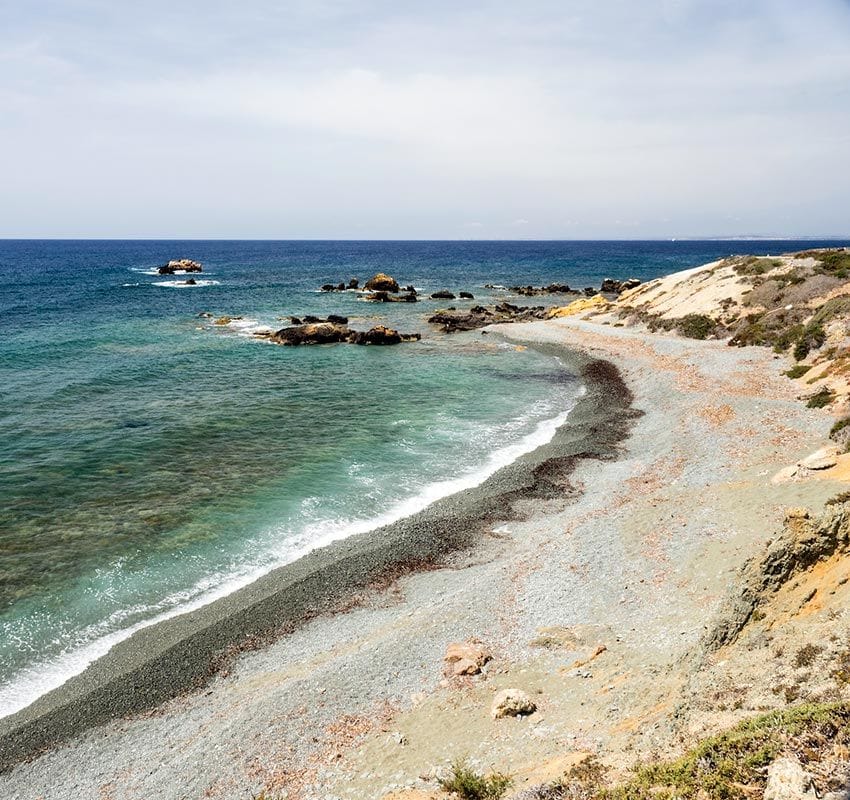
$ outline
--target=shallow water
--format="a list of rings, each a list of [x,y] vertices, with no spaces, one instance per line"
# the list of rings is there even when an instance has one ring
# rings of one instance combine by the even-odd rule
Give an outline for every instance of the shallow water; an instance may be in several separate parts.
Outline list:
[[[597,285],[606,276],[649,278],[741,250],[764,252],[798,249],[793,243],[596,243],[0,242],[0,315],[4,332],[0,371],[0,714],[11,713],[83,667],[134,628],[201,604],[314,547],[414,512],[440,496],[474,485],[521,454],[549,440],[582,388],[554,357],[503,343],[477,332],[449,337],[431,332],[423,318],[446,301],[385,305],[366,304],[353,293],[318,294],[317,286],[383,271],[428,293],[440,288],[473,291],[476,301],[455,301],[457,307],[506,299],[506,293],[482,288],[487,283]],[[280,316],[343,314],[361,329],[380,322],[425,335],[421,342],[389,348],[345,346],[282,348],[254,339],[252,330],[285,325]],[[205,262],[196,286],[186,286],[184,276],[158,276],[154,267],[177,256]],[[221,328],[197,316],[200,311],[245,317]]]

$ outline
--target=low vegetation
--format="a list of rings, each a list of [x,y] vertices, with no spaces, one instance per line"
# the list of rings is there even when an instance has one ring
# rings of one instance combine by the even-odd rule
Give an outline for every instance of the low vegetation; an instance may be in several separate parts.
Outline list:
[[[807,407],[812,408],[823,408],[832,403],[835,398],[834,393],[828,387],[824,387],[810,397],[807,403]]]
[[[767,780],[767,766],[781,755],[795,756],[812,775],[819,795],[839,788],[841,779],[837,769],[839,756],[850,744],[850,703],[804,704],[752,718],[717,736],[707,739],[678,759],[637,766],[630,778],[620,785],[604,786],[605,772],[590,762],[583,775],[570,772],[561,780],[527,793],[528,800],[678,800],[748,800],[762,796]],[[804,651],[803,660],[816,657],[817,653]]]
[[[493,773],[485,776],[474,771],[465,759],[455,761],[451,768],[451,775],[447,778],[440,780],[440,788],[444,791],[455,795],[462,800],[497,800],[502,797],[512,783],[510,776],[500,773]]]
[[[796,379],[801,377],[807,373],[811,369],[811,365],[797,364],[785,372],[786,376],[792,379]]]

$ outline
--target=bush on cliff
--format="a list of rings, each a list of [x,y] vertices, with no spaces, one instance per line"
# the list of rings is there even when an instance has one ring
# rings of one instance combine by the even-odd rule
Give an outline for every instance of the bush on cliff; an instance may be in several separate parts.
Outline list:
[[[462,759],[454,762],[451,775],[447,778],[440,780],[440,787],[443,791],[457,795],[462,800],[498,800],[507,790],[512,782],[510,777],[501,773],[495,773],[485,776],[479,774],[470,768],[466,760]]]

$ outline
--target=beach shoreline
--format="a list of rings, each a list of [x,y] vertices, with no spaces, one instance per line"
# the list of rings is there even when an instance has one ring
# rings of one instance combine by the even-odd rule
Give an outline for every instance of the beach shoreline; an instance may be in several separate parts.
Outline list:
[[[0,775],[0,788],[15,797],[67,800],[79,798],[236,798],[261,793],[290,798],[433,798],[437,779],[457,757],[467,756],[475,769],[510,772],[516,790],[558,777],[587,752],[628,768],[640,757],[675,752],[688,735],[742,719],[746,707],[716,708],[708,696],[695,699],[687,693],[702,638],[744,565],[780,530],[787,506],[819,507],[843,488],[839,476],[785,483],[771,480],[778,470],[819,447],[831,423],[828,413],[806,409],[770,351],[652,334],[640,329],[567,318],[499,328],[502,338],[531,347],[567,347],[584,365],[603,365],[602,382],[590,382],[583,409],[563,427],[573,453],[554,463],[552,448],[534,451],[525,467],[527,489],[538,465],[540,483],[530,495],[508,486],[516,514],[493,513],[475,535],[476,546],[453,550],[444,560],[363,588],[336,614],[319,614],[276,641],[238,657],[201,690],[177,695],[148,711],[105,722]],[[449,642],[482,640],[494,658],[479,677],[446,676],[443,660]],[[537,712],[526,720],[493,720],[489,710],[495,691],[520,687],[536,700]],[[615,376],[621,401],[616,408],[604,398],[605,376]],[[760,694],[753,702],[783,703],[782,696]],[[450,497],[447,518],[457,520]],[[710,710],[693,712],[705,700]]]
[[[438,567],[454,554],[476,548],[484,532],[497,524],[521,518],[517,501],[547,498],[562,492],[577,462],[585,458],[612,459],[636,414],[630,407],[631,395],[612,364],[555,344],[537,346],[559,356],[587,387],[552,440],[502,469],[476,487],[439,500],[421,512],[386,526],[332,543],[261,577],[255,582],[201,608],[146,627],[118,644],[80,673],[16,713],[0,720],[0,772],[108,721],[148,711],[180,695],[200,689],[243,651],[260,649],[320,615],[350,608],[360,593],[374,585],[387,584],[407,574]]]

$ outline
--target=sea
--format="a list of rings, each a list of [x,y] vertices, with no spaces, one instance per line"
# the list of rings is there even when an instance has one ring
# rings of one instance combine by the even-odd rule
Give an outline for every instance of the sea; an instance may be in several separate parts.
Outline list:
[[[448,302],[427,299],[434,290],[470,291],[476,299],[451,301],[458,308],[507,300],[519,304],[564,303],[564,297],[522,298],[496,286],[563,284],[598,287],[603,277],[649,279],[736,253],[777,254],[836,242],[748,241],[475,242],[2,240],[0,252],[0,717],[13,713],[62,683],[140,628],[204,605],[323,545],[400,519],[447,495],[472,487],[554,436],[582,391],[581,381],[556,356],[475,332],[443,335],[427,323],[427,315]],[[391,347],[340,345],[282,348],[253,335],[307,315],[344,314],[358,330],[382,323],[423,339]],[[420,291],[421,303],[374,304],[355,292],[320,292],[322,284],[364,280],[381,271]],[[156,267],[178,257],[203,262],[201,275],[160,276]],[[224,315],[237,318],[225,326],[214,322]]]

